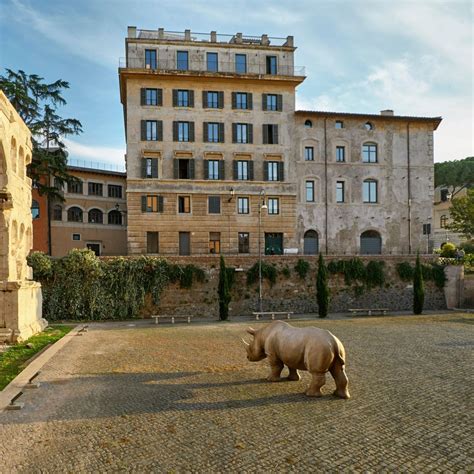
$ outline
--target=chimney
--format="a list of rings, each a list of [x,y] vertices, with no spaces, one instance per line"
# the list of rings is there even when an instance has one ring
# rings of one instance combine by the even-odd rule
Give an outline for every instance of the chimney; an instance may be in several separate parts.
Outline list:
[[[380,115],[387,116],[392,116],[394,115],[394,111],[390,109],[388,109],[380,111]]]
[[[128,26],[128,38],[136,38],[137,29],[136,26]]]

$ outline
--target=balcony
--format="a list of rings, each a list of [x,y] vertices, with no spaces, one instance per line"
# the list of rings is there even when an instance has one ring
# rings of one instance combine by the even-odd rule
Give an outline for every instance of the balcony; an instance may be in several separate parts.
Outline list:
[[[208,68],[207,61],[199,61],[193,60],[186,64],[181,63],[176,60],[159,60],[154,64],[146,63],[145,57],[132,57],[119,59],[119,68],[138,69],[143,69],[152,71],[185,73],[190,72],[204,74],[232,74],[258,76],[276,77],[281,76],[288,76],[305,77],[305,66],[295,66],[279,65],[273,74],[267,72],[267,65],[264,63],[249,63],[244,70],[233,62],[219,62],[218,68]]]

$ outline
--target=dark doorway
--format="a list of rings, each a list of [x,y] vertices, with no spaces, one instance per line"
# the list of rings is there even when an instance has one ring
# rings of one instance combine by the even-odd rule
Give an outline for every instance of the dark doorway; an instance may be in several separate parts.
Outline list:
[[[190,233],[188,232],[180,232],[179,235],[179,255],[190,255]]]
[[[265,255],[283,255],[283,233],[265,233]]]
[[[360,254],[365,255],[374,255],[381,254],[382,244],[382,240],[380,234],[376,231],[371,230],[362,233],[360,237]]]
[[[308,230],[304,235],[304,254],[307,255],[317,255],[319,252],[319,243],[318,236],[317,232],[313,230]]]
[[[94,252],[96,256],[100,256],[101,254],[101,244],[99,243],[88,243],[87,242],[86,247]]]

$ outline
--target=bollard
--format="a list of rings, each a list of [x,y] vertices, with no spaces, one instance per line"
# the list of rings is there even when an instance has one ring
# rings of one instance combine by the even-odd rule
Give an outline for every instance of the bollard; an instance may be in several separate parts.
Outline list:
[[[33,380],[41,373],[38,371],[30,378],[28,382],[24,387],[24,388],[29,389],[35,389],[39,388],[40,384],[39,382],[33,382]]]
[[[15,401],[23,394],[23,392],[19,392],[16,396],[11,399],[10,403],[6,408],[6,410],[19,410],[23,408],[24,407],[24,403],[18,402]]]

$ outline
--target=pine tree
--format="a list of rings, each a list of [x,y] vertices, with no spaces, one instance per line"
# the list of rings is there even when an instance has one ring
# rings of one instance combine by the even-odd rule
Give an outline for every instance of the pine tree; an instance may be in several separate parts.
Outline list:
[[[422,270],[419,254],[417,256],[413,280],[413,298],[414,296],[413,305],[413,310],[414,314],[421,314],[423,310],[424,300],[424,286]]]
[[[320,252],[319,256],[317,276],[317,280],[316,285],[317,293],[318,313],[320,318],[324,318],[327,316],[329,307],[329,299],[328,274],[326,266],[323,259],[323,256]]]
[[[224,258],[221,254],[220,260],[220,264],[219,283],[218,287],[219,307],[219,316],[220,320],[227,320],[229,311],[229,305],[231,298],[230,291],[229,287],[228,274],[225,264]]]

